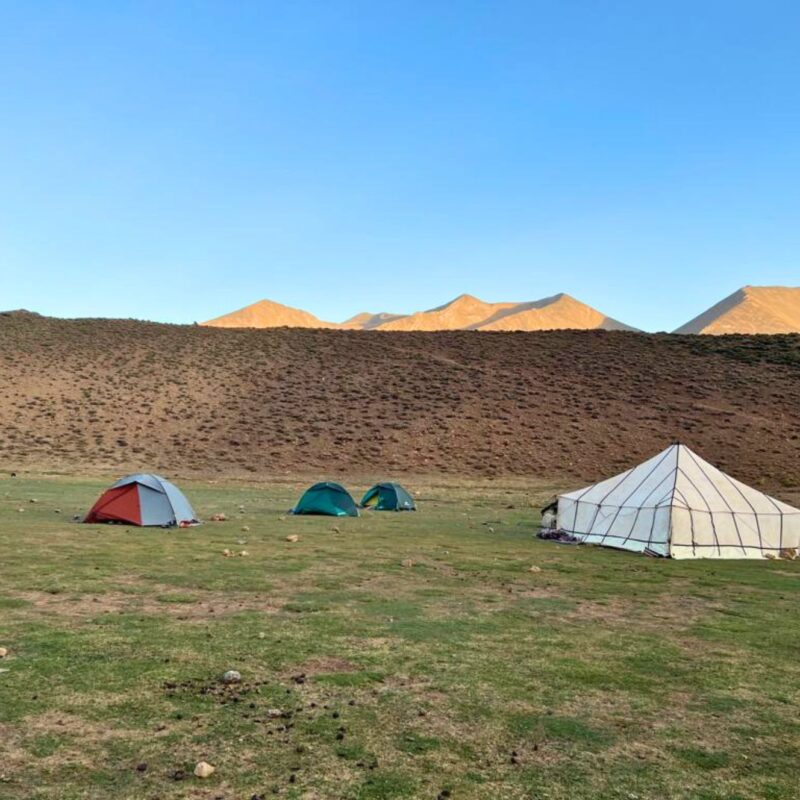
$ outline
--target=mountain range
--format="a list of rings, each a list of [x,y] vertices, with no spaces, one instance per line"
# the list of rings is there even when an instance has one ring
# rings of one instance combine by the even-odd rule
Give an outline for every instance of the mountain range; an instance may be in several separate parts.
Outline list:
[[[240,328],[262,328],[287,327],[395,331],[483,330],[508,331],[528,331],[564,329],[636,330],[565,294],[561,293],[544,299],[520,303],[508,302],[488,303],[465,293],[439,307],[406,315],[399,314],[363,312],[341,323],[324,322],[308,312],[290,307],[268,300],[263,300],[202,324],[211,327]]]
[[[270,300],[262,300],[241,309],[205,322],[205,326],[231,328],[270,328],[281,327],[395,331],[477,330],[486,331],[532,331],[566,329],[637,330],[564,293],[529,302],[487,302],[465,293],[441,306],[409,314],[363,312],[341,323],[323,321],[307,311],[286,306]],[[800,332],[800,288],[745,286],[674,331],[681,334],[775,334]]]

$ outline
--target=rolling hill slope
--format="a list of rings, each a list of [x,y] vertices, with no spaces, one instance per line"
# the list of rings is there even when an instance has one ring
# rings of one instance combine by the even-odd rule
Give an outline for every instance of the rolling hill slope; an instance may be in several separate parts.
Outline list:
[[[404,473],[540,476],[593,480],[630,466],[679,439],[731,474],[760,486],[800,485],[800,337],[685,337],[598,331],[570,331],[478,336],[473,332],[411,333],[365,336],[361,331],[291,330],[227,330],[115,320],[59,320],[29,315],[0,314],[0,463],[8,470],[31,466],[73,470],[160,471],[168,474],[269,475],[297,472],[326,478],[353,472],[383,478]]]

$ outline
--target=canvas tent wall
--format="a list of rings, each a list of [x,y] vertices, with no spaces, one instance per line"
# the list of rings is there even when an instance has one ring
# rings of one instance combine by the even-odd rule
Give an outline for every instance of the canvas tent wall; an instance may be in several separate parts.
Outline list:
[[[140,526],[170,526],[184,523],[193,524],[197,522],[196,515],[189,502],[180,490],[173,484],[160,476],[149,474],[137,474],[123,477],[104,492],[86,516],[83,522],[118,522]]]
[[[734,479],[702,459],[686,446],[675,444],[642,464],[617,476],[577,491],[559,496],[557,522],[558,528],[586,542],[676,558],[762,558],[770,554],[778,557],[782,549],[800,548],[800,511]]]
[[[358,510],[352,497],[341,485],[331,482],[320,482],[306,490],[293,510],[292,514],[297,514],[341,516],[358,516]]]
[[[361,501],[360,506],[366,508],[370,507],[375,510],[382,511],[389,510],[393,511],[410,510],[416,510],[415,504],[411,496],[405,488],[395,483],[386,482],[377,484],[367,491]]]

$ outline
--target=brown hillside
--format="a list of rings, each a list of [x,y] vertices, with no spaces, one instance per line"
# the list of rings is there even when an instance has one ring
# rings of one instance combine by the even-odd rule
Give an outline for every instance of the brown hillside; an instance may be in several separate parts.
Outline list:
[[[170,474],[273,475],[289,471],[331,478],[353,472],[378,478],[409,473],[570,477],[583,482],[612,474],[680,439],[734,476],[773,489],[800,484],[800,336],[703,338],[602,331],[480,334],[473,332],[374,334],[357,331],[295,330],[232,330],[111,320],[73,320],[0,315],[0,453],[4,470],[28,466],[110,471],[155,470]]]
[[[334,324],[322,321],[309,312],[287,306],[268,300],[262,300],[241,309],[203,323],[204,326],[227,328],[264,328],[287,327],[316,328],[334,328]]]
[[[776,334],[800,332],[800,287],[763,287],[747,286],[724,299],[700,315],[676,330],[677,334]]]

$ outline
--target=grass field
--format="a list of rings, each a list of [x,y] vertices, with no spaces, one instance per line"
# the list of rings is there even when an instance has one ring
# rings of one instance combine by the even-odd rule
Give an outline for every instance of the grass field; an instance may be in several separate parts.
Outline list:
[[[533,539],[537,516],[532,504],[546,498],[552,486],[529,491],[487,482],[459,488],[410,483],[420,498],[417,514],[371,514],[355,519],[285,517],[299,486],[191,483],[184,486],[201,516],[225,511],[230,521],[176,531],[72,524],[71,515],[87,509],[107,481],[56,477],[0,478],[0,645],[9,648],[0,671],[0,799],[93,798],[352,798],[561,798],[573,800],[666,798],[792,800],[800,795],[800,564],[793,562],[671,562],[593,548],[561,546]],[[224,688],[218,677],[228,668],[241,671],[242,684]],[[206,781],[191,775],[201,758],[217,767]],[[248,556],[224,558],[225,547]]]

